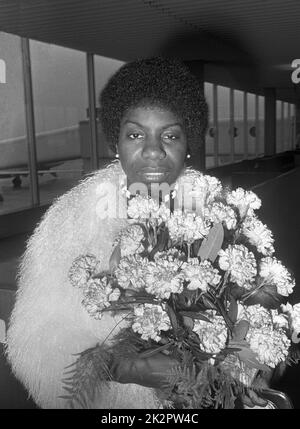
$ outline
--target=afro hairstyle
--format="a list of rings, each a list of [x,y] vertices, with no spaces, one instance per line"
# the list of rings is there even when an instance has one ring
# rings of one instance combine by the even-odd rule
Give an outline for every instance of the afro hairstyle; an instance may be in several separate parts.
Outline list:
[[[140,60],[125,64],[111,77],[102,91],[99,98],[100,106],[100,115],[103,131],[110,145],[115,150],[118,142],[121,120],[129,109],[141,106],[156,106],[167,108],[183,121],[183,125],[187,136],[188,148],[193,153],[201,144],[204,139],[207,128],[208,118],[208,109],[201,85],[197,79],[184,64],[177,60],[158,57]]]

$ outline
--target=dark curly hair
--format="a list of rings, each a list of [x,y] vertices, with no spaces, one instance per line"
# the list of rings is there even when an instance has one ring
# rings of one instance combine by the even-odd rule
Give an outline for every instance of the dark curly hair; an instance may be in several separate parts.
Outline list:
[[[104,133],[110,145],[116,148],[118,141],[121,120],[126,112],[131,108],[143,105],[153,105],[167,108],[182,119],[187,137],[188,146],[191,152],[194,152],[195,147],[201,145],[206,132],[208,120],[208,107],[200,83],[190,72],[186,66],[177,60],[156,57],[132,62],[125,64],[110,78],[100,95],[100,117]]]

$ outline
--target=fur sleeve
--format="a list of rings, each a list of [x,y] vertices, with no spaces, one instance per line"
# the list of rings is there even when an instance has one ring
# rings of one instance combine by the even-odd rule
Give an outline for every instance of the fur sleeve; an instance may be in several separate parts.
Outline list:
[[[104,340],[115,327],[118,321],[108,314],[99,321],[92,319],[81,305],[81,292],[73,288],[68,280],[68,271],[72,262],[77,256],[88,252],[93,253],[101,260],[103,270],[107,266],[112,242],[123,222],[99,221],[95,213],[96,196],[95,188],[104,175],[100,173],[87,179],[57,200],[47,212],[29,240],[18,270],[18,287],[16,303],[12,314],[8,331],[6,352],[14,374],[24,385],[37,404],[43,408],[65,408],[65,402],[58,397],[64,394],[61,381],[63,377],[64,369],[74,361],[74,355]],[[154,408],[156,403],[151,390],[135,385],[127,385],[124,391],[124,386],[117,383],[112,383],[105,399],[94,405],[95,408],[134,408],[137,403],[142,408]]]

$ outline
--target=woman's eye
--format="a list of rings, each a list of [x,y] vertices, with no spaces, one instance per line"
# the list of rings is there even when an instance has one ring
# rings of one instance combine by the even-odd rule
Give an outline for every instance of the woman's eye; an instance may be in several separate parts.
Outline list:
[[[168,134],[166,135],[165,136],[164,134],[163,139],[168,141],[172,141],[177,139],[177,136],[176,136],[172,134]]]
[[[131,139],[134,140],[143,138],[143,135],[139,133],[131,133],[127,136]]]

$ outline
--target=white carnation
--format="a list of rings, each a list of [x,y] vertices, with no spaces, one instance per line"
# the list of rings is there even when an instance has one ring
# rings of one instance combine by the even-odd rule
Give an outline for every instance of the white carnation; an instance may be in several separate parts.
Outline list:
[[[228,193],[226,199],[227,203],[232,205],[238,208],[240,215],[242,218],[247,215],[252,215],[254,210],[261,208],[261,201],[253,191],[247,191],[242,188],[238,188]]]
[[[285,304],[287,305],[282,304],[281,307],[282,311],[287,314],[289,320],[289,324],[293,333],[292,339],[294,342],[298,342],[298,336],[300,332],[300,303],[298,303],[292,306],[290,303]]]
[[[248,216],[244,221],[242,227],[242,233],[248,238],[250,243],[256,247],[258,251],[264,255],[269,256],[274,253],[274,249],[273,245],[274,241],[272,233],[256,216]]]
[[[135,307],[134,312],[134,318],[132,328],[134,332],[138,332],[141,336],[143,340],[153,339],[155,341],[160,341],[161,337],[161,331],[168,331],[171,327],[170,321],[168,316],[161,306],[157,305],[148,304],[144,304],[139,306]]]
[[[185,280],[189,282],[186,289],[193,290],[199,289],[203,291],[207,291],[208,287],[211,286],[215,287],[219,284],[221,277],[219,274],[217,269],[213,268],[212,264],[208,261],[199,262],[199,258],[191,258],[188,262],[184,263],[182,267]]]
[[[168,219],[170,215],[170,211],[164,203],[159,206],[157,201],[148,197],[137,195],[129,201],[128,206],[127,213],[130,218],[142,221],[145,220],[149,220],[152,224],[158,225],[164,222]]]
[[[259,270],[259,275],[263,278],[268,282],[275,284],[277,288],[277,291],[280,295],[287,296],[292,293],[295,285],[295,281],[290,274],[285,266],[278,260],[274,257],[266,257],[261,259]]]
[[[227,249],[219,251],[219,265],[222,270],[230,272],[230,277],[232,281],[237,283],[241,287],[251,288],[251,282],[257,274],[256,261],[253,253],[248,250],[244,245],[229,245]]]
[[[245,306],[239,302],[238,305],[238,310],[237,321],[243,320],[247,320],[252,328],[257,328],[257,329],[265,327],[282,328],[288,328],[288,322],[286,316],[273,309],[269,310],[259,304],[249,306]]]
[[[260,363],[265,364],[273,368],[278,364],[286,359],[289,349],[291,343],[285,333],[282,329],[274,329],[270,326],[266,326],[258,328],[250,328],[246,336],[246,339],[250,345],[250,347],[257,355]]]
[[[192,209],[191,204],[193,199],[196,204],[195,208],[196,212],[201,212],[204,207],[211,202],[220,194],[222,190],[222,186],[220,181],[216,178],[212,176],[205,175],[195,170],[189,170],[187,169],[184,174],[177,180],[172,196],[174,199],[179,189],[184,196],[185,209]]]
[[[272,321],[275,328],[279,328],[288,329],[289,325],[287,316],[283,314],[278,313],[278,311],[272,309],[271,311],[272,317]]]
[[[90,280],[87,285],[84,291],[84,298],[82,302],[83,305],[91,316],[97,319],[101,319],[103,309],[109,307],[111,302],[119,300],[120,294],[120,290],[117,288],[113,289],[105,277]]]
[[[180,268],[183,262],[175,258],[170,257],[170,255],[166,258],[157,258],[153,261],[148,263],[144,272],[144,279],[146,291],[150,294],[154,295],[158,298],[164,299],[168,299],[171,293],[181,293],[183,289],[183,283],[184,277],[182,272],[180,272]]]
[[[251,327],[259,329],[267,326],[270,327],[272,326],[272,319],[270,311],[264,307],[259,304],[255,304],[257,305],[245,306],[244,306],[242,314],[239,315],[240,318],[249,322]]]
[[[157,217],[159,209],[159,206],[157,202],[151,198],[140,195],[137,195],[128,202],[128,207],[127,212],[130,218],[141,220],[150,218],[152,216]]]
[[[154,256],[154,258],[155,260],[160,259],[164,259],[170,261],[178,260],[182,261],[186,260],[186,256],[184,252],[181,251],[176,248],[171,248],[165,251],[159,252],[157,252]]]
[[[183,213],[179,210],[175,210],[174,212],[168,220],[166,224],[168,228],[171,240],[175,242],[185,241],[190,244],[198,239],[202,239],[209,234],[210,227],[210,223],[202,219],[202,217],[190,212],[185,212]]]
[[[119,285],[124,289],[132,289],[137,290],[142,288],[145,286],[144,275],[145,271],[148,261],[146,258],[143,258],[139,255],[130,255],[125,257],[121,258],[120,262],[118,266],[115,271],[115,275],[117,279]]]
[[[127,228],[121,232],[117,240],[120,245],[121,255],[122,257],[130,255],[137,253],[141,253],[144,249],[142,242],[144,239],[144,233],[140,225],[132,225]]]
[[[207,209],[205,214],[211,222],[216,223],[221,222],[225,224],[226,228],[230,230],[235,228],[237,223],[236,216],[234,211],[231,207],[227,206],[220,202],[215,202]]]
[[[76,258],[73,262],[68,273],[68,277],[72,286],[80,288],[84,288],[91,277],[94,273],[99,271],[100,267],[100,262],[95,256],[91,254],[81,255]]]
[[[244,320],[249,321],[249,329],[246,335],[246,340],[249,344],[252,351],[255,352],[260,363],[265,364],[271,367],[275,367],[279,362],[284,361],[288,353],[290,342],[284,330],[287,325],[286,319],[276,310],[269,310],[258,304],[249,306],[245,306],[239,302],[238,309],[238,314],[237,321]]]
[[[227,329],[226,324],[222,316],[216,315],[216,310],[207,310],[205,314],[207,315],[211,322],[207,322],[202,320],[195,320],[193,331],[196,332],[200,340],[201,345],[200,346],[202,350],[208,353],[216,354],[225,348],[227,339]]]

